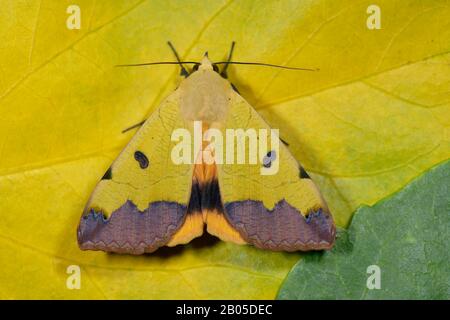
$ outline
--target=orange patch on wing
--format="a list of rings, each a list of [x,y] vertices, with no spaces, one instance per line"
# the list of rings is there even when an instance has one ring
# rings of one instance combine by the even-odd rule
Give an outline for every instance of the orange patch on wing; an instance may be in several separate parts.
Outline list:
[[[228,241],[239,244],[244,244],[248,243],[242,237],[237,230],[233,228],[224,215],[221,201],[216,201],[216,197],[220,200],[220,195],[214,192],[220,193],[219,188],[215,189],[214,186],[218,187],[217,180],[217,168],[215,163],[209,164],[203,162],[194,166],[192,181],[193,186],[199,186],[200,194],[201,207],[192,212],[187,212],[186,220],[180,229],[174,235],[167,246],[174,246],[178,244],[184,244],[203,234],[204,226],[206,223],[207,232],[212,235],[217,237],[224,241]],[[204,140],[203,149],[207,147]],[[201,151],[197,158],[202,157]],[[204,125],[203,130],[209,129]],[[211,150],[211,154],[214,155],[214,150]],[[192,192],[196,192],[193,187]]]
[[[238,244],[245,244],[247,243],[242,237],[239,232],[234,229],[226,219],[223,213],[219,212],[216,210],[203,210],[203,216],[205,221],[207,225],[207,229],[208,233],[217,237],[224,241],[232,242]]]
[[[186,218],[183,224],[180,228],[172,237],[166,246],[175,246],[179,244],[184,244],[188,243],[193,239],[202,235],[204,227],[203,215],[199,212],[192,212],[187,214]]]

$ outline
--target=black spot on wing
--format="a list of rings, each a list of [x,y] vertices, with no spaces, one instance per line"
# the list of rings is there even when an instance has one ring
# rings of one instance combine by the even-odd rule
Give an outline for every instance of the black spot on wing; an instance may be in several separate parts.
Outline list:
[[[240,93],[237,88],[234,84],[230,82],[232,88],[235,92],[239,94]]]
[[[136,151],[134,154],[135,161],[136,160],[139,164],[140,168],[143,169],[147,168],[149,164],[149,160],[148,159],[144,153],[140,151]]]
[[[101,180],[107,180],[112,179],[112,170],[110,166],[103,176]]]
[[[188,214],[193,213],[200,212],[203,210],[215,211],[219,213],[223,212],[223,207],[220,192],[219,185],[217,179],[203,183],[199,183],[198,181],[194,181],[192,185],[190,198],[188,206]]]
[[[272,164],[272,162],[276,160],[277,155],[275,151],[273,150],[271,151],[269,151],[263,159],[263,166],[266,168],[270,168]]]
[[[201,190],[200,186],[198,182],[193,182],[191,189],[191,193],[190,198],[188,205],[187,214],[196,213],[201,212]]]
[[[302,179],[311,179],[307,172],[305,171],[303,167],[300,166],[299,171],[299,177]]]
[[[219,213],[223,211],[223,208],[218,181],[217,178],[213,180],[208,182],[202,185],[201,189],[202,191],[202,197],[201,202],[203,210],[208,210],[212,211],[216,210]]]

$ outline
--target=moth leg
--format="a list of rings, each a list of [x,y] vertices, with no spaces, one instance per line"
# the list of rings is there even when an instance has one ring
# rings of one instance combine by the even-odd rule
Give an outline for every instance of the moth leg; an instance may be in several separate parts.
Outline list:
[[[233,41],[231,45],[231,48],[225,65],[220,73],[220,74],[223,78],[228,79],[228,75],[227,70],[230,62],[232,58],[232,53],[233,55],[235,45],[235,41]],[[240,93],[234,84],[230,82],[232,88],[235,92]]]
[[[126,128],[127,129],[122,130],[122,133],[125,133],[131,130],[141,126],[144,124],[147,119],[145,119],[140,122],[131,126]]]
[[[280,137],[281,138],[279,138],[282,143],[286,146],[287,146],[288,148],[289,144],[288,142],[284,140]]]
[[[235,45],[235,41],[233,41],[231,45],[231,48],[226,62],[227,62],[223,68],[223,69],[220,74],[223,78],[227,79],[228,77],[227,71],[229,64],[230,60],[231,62],[233,52],[234,50]]]
[[[188,77],[190,73],[188,71],[183,65],[179,56],[176,50],[173,45],[169,40],[167,43],[174,54],[180,66],[181,70],[180,75],[186,78]]]

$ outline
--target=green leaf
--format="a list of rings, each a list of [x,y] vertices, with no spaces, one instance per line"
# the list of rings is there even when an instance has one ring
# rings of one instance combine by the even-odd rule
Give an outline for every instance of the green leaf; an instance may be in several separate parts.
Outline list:
[[[331,252],[307,254],[292,270],[282,286],[278,296],[279,299],[450,299],[450,160],[444,164],[432,169],[393,196],[380,202],[374,206],[360,208],[355,214],[349,230],[340,232],[335,248]],[[380,289],[368,289],[367,282],[373,284],[373,279],[368,279],[374,272],[367,268],[372,265],[380,267]]]

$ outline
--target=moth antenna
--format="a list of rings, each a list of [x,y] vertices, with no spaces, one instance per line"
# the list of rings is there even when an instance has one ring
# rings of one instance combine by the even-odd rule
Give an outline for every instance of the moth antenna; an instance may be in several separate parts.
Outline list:
[[[188,77],[189,73],[185,67],[184,68],[183,64],[192,64],[197,65],[201,64],[199,62],[191,61],[181,61],[181,60],[176,50],[170,41],[167,41],[168,44],[174,54],[176,58],[177,62],[170,61],[156,62],[141,63],[131,64],[124,64],[116,65],[116,67],[123,67],[138,66],[159,65],[173,65],[175,64],[180,66],[181,70],[181,76]]]
[[[180,63],[178,62],[168,61],[165,61],[161,62],[153,62],[145,63],[127,64],[123,64],[117,65],[114,67],[120,67],[139,66],[158,65],[180,65]],[[184,61],[181,63],[186,64],[192,64],[196,65],[200,64],[198,62],[190,61]]]
[[[245,65],[264,66],[278,68],[292,70],[312,71],[318,71],[321,69],[317,68],[308,68],[292,67],[265,63],[251,62],[231,61],[222,61],[220,62],[216,62],[213,64],[224,64],[227,66],[230,64]]]
[[[235,41],[232,41],[231,47],[227,60],[223,69],[220,74],[222,77],[227,78],[228,78],[227,69],[232,58],[232,56],[234,49],[235,45]]]

